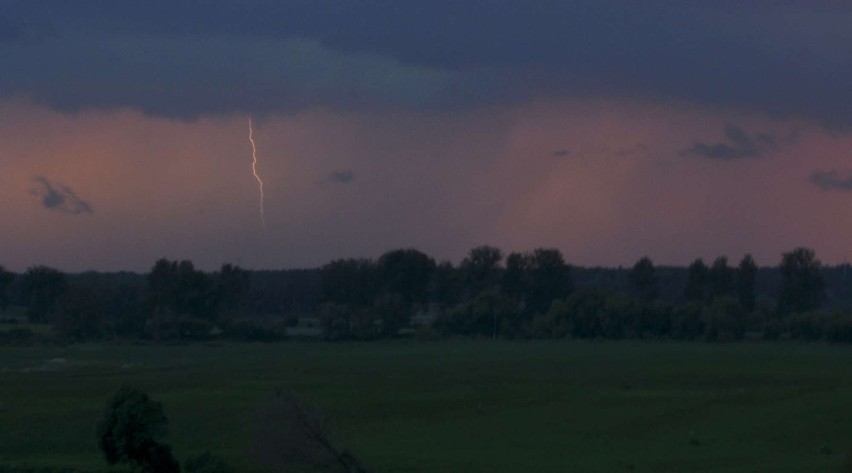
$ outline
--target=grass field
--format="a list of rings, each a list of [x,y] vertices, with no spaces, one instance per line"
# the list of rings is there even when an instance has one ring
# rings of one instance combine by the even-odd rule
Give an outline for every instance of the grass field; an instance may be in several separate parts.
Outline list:
[[[0,463],[75,467],[92,470],[105,467],[95,445],[94,430],[107,399],[122,383],[140,387],[164,404],[171,428],[169,440],[180,459],[208,450],[222,455],[245,472],[263,471],[252,464],[249,447],[257,406],[276,389],[291,391],[324,410],[345,444],[379,473],[578,472],[839,472],[852,448],[852,346],[780,344],[703,344],[616,342],[495,342],[454,341],[431,343],[403,342],[359,344],[290,343],[169,346],[90,345],[0,349]]]

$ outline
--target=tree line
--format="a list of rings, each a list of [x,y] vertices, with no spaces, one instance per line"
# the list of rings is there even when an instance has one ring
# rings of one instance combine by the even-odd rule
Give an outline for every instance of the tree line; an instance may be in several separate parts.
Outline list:
[[[190,261],[158,260],[144,277],[130,273],[69,275],[45,266],[33,266],[18,276],[0,267],[0,310],[4,315],[11,301],[25,308],[30,323],[52,323],[61,339],[75,341],[111,338],[149,339],[156,340],[224,338],[273,341],[286,337],[287,328],[306,318],[317,321],[326,340],[366,340],[396,337],[406,333],[425,338],[460,336],[500,338],[623,338],[733,340],[748,338],[788,338],[852,341],[852,312],[847,308],[824,308],[827,297],[826,270],[810,248],[797,248],[785,253],[772,274],[780,279],[774,300],[758,290],[764,270],[747,254],[734,266],[723,256],[708,264],[698,258],[685,269],[658,268],[649,257],[642,257],[630,269],[611,271],[570,266],[559,249],[543,248],[506,254],[494,246],[472,247],[461,263],[440,262],[416,249],[394,249],[375,259],[336,259],[316,270],[275,273],[249,271],[228,263],[210,274],[197,269]],[[8,339],[27,339],[25,329],[0,333]],[[843,295],[850,290],[845,280],[832,291]]]

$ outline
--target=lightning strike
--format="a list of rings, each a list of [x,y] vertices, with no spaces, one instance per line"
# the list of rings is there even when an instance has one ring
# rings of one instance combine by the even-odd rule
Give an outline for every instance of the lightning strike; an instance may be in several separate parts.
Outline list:
[[[249,139],[252,151],[252,172],[259,185],[259,205],[261,222],[265,232],[267,231],[267,227],[265,219],[264,200],[263,182],[257,171],[256,147],[253,138],[253,131],[251,118],[249,118]]]

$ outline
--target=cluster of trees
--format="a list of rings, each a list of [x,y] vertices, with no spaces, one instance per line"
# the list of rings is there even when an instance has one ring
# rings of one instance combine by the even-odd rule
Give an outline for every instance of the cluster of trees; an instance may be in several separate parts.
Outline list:
[[[820,263],[811,249],[799,248],[783,254],[779,269],[783,281],[775,307],[758,307],[756,293],[758,265],[748,254],[733,268],[725,257],[719,257],[709,266],[699,258],[688,267],[678,303],[661,299],[657,269],[648,257],[641,258],[629,271],[626,291],[610,291],[593,288],[576,289],[570,267],[559,250],[543,248],[504,257],[498,248],[482,246],[473,248],[457,268],[448,263],[437,265],[426,255],[415,250],[395,250],[374,261],[361,259],[336,260],[323,267],[320,312],[327,339],[365,339],[393,335],[415,311],[426,312],[431,309],[436,317],[431,328],[441,334],[509,338],[659,338],[725,340],[750,336],[816,338],[852,341],[852,319],[848,312],[816,312],[826,294]]]
[[[415,249],[393,249],[377,259],[337,259],[317,269],[283,273],[284,279],[269,272],[250,272],[227,263],[210,275],[195,268],[190,261],[159,260],[144,277],[133,275],[70,277],[54,269],[38,265],[17,276],[0,267],[0,310],[4,311],[12,298],[24,304],[31,322],[50,322],[65,339],[84,340],[105,338],[198,339],[214,335],[253,340],[278,340],[299,316],[318,318],[324,339],[335,340],[389,338],[412,330],[423,336],[453,335],[512,338],[661,338],[722,340],[748,337],[852,340],[852,314],[847,310],[821,310],[827,294],[823,267],[811,249],[799,248],[783,254],[779,267],[766,274],[748,254],[733,267],[721,256],[708,265],[699,258],[685,269],[658,268],[645,256],[627,270],[586,269],[569,266],[559,249],[543,248],[505,255],[496,247],[480,246],[472,249],[460,263],[440,262]],[[778,288],[772,300],[757,291],[761,278],[778,275]],[[842,294],[849,288],[835,287],[835,293]]]
[[[224,264],[219,271],[209,274],[195,268],[191,261],[171,261],[163,259],[157,261],[145,278],[144,284],[121,282],[114,284],[71,282],[69,277],[61,271],[43,266],[33,266],[18,277],[0,267],[0,301],[7,301],[10,284],[17,282],[19,297],[26,305],[26,315],[30,323],[51,323],[62,338],[73,341],[96,340],[117,336],[127,338],[149,338],[159,340],[182,338],[206,338],[214,327],[232,327],[231,322],[239,312],[242,298],[248,287],[250,272],[230,264]],[[4,315],[8,303],[2,306]]]

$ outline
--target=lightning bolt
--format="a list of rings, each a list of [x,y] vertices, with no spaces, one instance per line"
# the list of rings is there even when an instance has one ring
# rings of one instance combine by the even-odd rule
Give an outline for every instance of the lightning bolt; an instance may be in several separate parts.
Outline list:
[[[264,198],[263,182],[257,171],[256,145],[253,139],[253,131],[251,118],[249,118],[249,139],[252,151],[252,172],[259,185],[259,205],[261,221],[264,231],[267,231],[266,221],[265,221]]]

